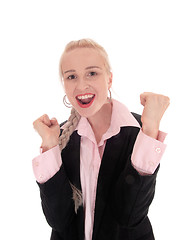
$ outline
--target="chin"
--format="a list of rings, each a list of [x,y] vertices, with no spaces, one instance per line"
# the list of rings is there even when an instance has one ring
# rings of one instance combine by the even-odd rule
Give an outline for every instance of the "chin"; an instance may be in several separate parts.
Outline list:
[[[92,101],[87,104],[81,104],[81,103],[77,101],[76,103],[75,101],[74,107],[79,114],[83,117],[89,118],[93,116],[98,112],[99,112],[102,107],[107,103],[107,98],[106,101],[101,101],[101,103],[97,103],[97,101],[94,101],[94,98],[93,101]]]
[[[93,111],[89,109],[85,110],[80,109],[76,109],[77,111],[82,117],[89,118],[95,115],[97,111]]]

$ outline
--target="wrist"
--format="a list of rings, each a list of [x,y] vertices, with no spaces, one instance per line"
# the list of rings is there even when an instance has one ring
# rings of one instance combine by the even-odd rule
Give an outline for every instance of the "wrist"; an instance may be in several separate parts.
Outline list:
[[[148,135],[148,136],[153,138],[156,139],[158,138],[159,127],[154,127],[143,125],[142,126],[142,130],[144,134]]]
[[[41,145],[42,153],[47,151],[51,149],[59,144],[59,141],[58,140],[46,141],[43,140]]]

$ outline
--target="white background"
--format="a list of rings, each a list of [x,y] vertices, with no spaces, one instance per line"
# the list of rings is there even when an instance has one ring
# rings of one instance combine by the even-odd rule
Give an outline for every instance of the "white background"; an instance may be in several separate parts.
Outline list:
[[[193,137],[194,133],[193,129],[194,51],[194,6],[193,1],[183,0],[143,1],[85,0],[79,1],[71,0],[43,0],[23,1],[5,0],[0,2],[0,75],[1,133],[0,210],[0,226],[2,239],[50,239],[50,228],[46,222],[41,209],[39,191],[34,178],[31,165],[32,158],[39,154],[40,140],[31,123],[45,112],[51,117],[55,116],[59,122],[67,119],[70,111],[65,109],[62,100],[64,93],[58,77],[58,64],[60,56],[66,44],[71,40],[75,40],[86,37],[92,38],[102,45],[108,52],[114,75],[113,81],[114,97],[123,102],[130,110],[141,114],[142,110],[139,99],[140,92],[150,91],[167,95],[171,98],[171,104],[164,117],[161,124],[161,130],[168,132],[166,142],[168,146],[162,161],[157,183],[156,194],[149,214],[157,240],[188,239],[193,239],[193,216],[194,212],[193,175]]]

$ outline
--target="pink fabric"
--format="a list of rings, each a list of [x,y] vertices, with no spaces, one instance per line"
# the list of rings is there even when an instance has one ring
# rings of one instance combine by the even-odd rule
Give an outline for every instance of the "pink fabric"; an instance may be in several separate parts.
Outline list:
[[[38,183],[44,183],[47,181],[56,174],[59,170],[62,164],[61,156],[61,152],[58,144],[57,146],[41,154],[37,157],[32,160],[32,164],[35,177]]]
[[[85,240],[91,240],[92,238],[96,192],[98,175],[102,157],[105,147],[107,139],[108,139],[120,132],[120,127],[127,126],[132,126],[140,128],[140,125],[126,107],[121,103],[113,99],[112,117],[110,126],[106,133],[103,135],[101,141],[97,144],[92,128],[86,118],[82,117],[76,129],[81,137],[80,158],[80,173],[84,207],[85,211]],[[153,174],[158,165],[166,147],[167,146],[160,141],[164,141],[166,134],[161,132],[158,135],[158,141],[146,135],[140,130],[135,143],[132,155],[132,163],[135,169],[142,175],[149,174]],[[59,146],[57,146],[33,159],[33,167],[35,176],[38,182],[43,183],[53,176],[59,170],[62,163]]]
[[[167,134],[160,131],[159,130],[158,138],[157,140],[150,137],[145,134],[144,134],[142,130],[140,130],[135,143],[134,146],[131,159],[134,167],[141,175],[153,174],[158,166],[160,162],[162,156],[166,148],[166,146],[163,142]],[[163,141],[159,141],[159,139],[161,140]]]

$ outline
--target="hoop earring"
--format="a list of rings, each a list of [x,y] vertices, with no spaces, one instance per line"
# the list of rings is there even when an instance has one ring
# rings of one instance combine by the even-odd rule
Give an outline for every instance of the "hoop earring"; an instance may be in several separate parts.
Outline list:
[[[63,98],[63,102],[66,107],[68,108],[72,108],[72,105],[71,104],[67,102],[66,97],[67,97],[66,94]]]
[[[110,89],[108,90],[109,92],[109,100],[111,103],[112,99],[112,94]]]

